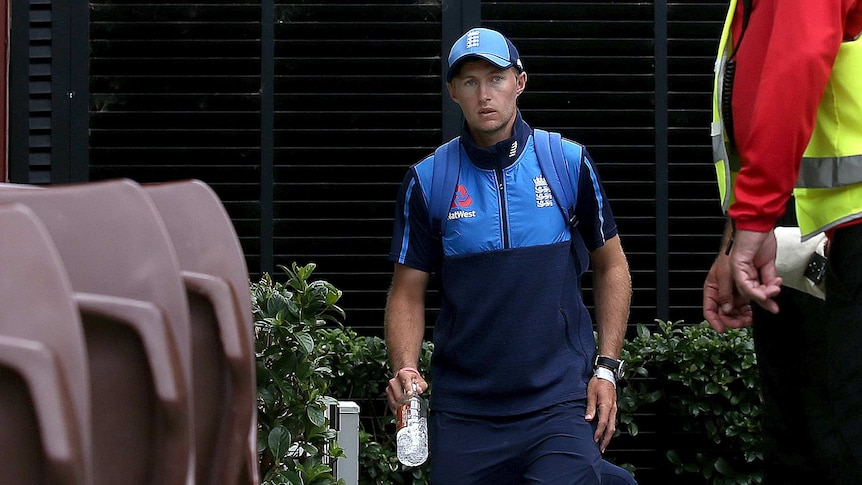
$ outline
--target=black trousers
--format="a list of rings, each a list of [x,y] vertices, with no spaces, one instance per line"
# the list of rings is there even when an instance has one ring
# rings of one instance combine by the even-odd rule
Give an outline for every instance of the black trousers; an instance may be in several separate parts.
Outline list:
[[[753,327],[763,398],[765,481],[766,485],[819,484],[862,484],[862,225],[838,230],[831,242],[826,284],[827,301],[823,301],[789,288],[784,287],[778,298],[780,312],[776,316],[756,306]]]

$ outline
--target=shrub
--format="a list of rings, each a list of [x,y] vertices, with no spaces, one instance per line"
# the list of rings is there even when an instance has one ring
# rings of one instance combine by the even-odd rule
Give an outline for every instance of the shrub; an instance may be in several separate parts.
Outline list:
[[[705,323],[694,325],[658,321],[658,331],[650,332],[645,325],[637,325],[637,336],[625,344],[623,356],[629,365],[630,385],[621,391],[619,401],[621,426],[635,436],[639,430],[633,419],[637,411],[647,408],[668,416],[664,429],[656,431],[672,434],[674,439],[663,442],[675,444],[664,451],[677,474],[699,474],[705,481],[716,485],[762,483],[762,440],[759,427],[761,411],[755,353],[749,329],[730,330],[722,334],[716,333]]]
[[[324,357],[317,343],[325,325],[332,323],[339,325],[344,313],[336,304],[342,292],[325,281],[308,281],[316,266],[312,264],[301,267],[294,264],[291,269],[281,267],[288,277],[285,284],[274,282],[268,274],[251,287],[255,324],[258,402],[258,446],[262,481],[274,484],[286,483],[323,485],[336,483],[328,460],[344,455],[335,441],[335,433],[329,426],[324,412],[335,400],[327,395],[332,377],[332,370],[324,365]]]

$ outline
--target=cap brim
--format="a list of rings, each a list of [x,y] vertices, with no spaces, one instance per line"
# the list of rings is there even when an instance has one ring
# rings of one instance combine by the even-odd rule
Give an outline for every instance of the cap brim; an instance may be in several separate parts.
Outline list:
[[[447,80],[451,80],[453,76],[453,73],[457,71],[462,63],[468,60],[475,59],[483,60],[500,69],[507,69],[514,66],[508,59],[504,59],[498,56],[484,53],[466,53],[453,62],[448,71],[447,76]]]

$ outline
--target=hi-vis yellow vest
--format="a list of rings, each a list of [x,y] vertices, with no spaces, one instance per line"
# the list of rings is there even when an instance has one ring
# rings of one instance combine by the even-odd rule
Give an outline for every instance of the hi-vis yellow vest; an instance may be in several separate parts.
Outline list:
[[[801,163],[799,176],[794,191],[797,219],[804,240],[848,221],[862,217],[862,37],[842,44],[836,58],[831,76],[818,109],[815,127]],[[732,188],[740,166],[739,156],[728,141],[722,117],[721,104],[725,69],[731,52],[730,29],[737,1],[731,0],[719,47],[715,68],[713,107],[713,120],[711,128],[713,155],[723,211],[727,211],[732,202]]]

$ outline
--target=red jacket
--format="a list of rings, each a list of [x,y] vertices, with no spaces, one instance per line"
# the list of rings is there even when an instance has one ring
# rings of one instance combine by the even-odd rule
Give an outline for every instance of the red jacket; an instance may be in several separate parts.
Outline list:
[[[739,0],[732,28],[737,63],[732,96],[734,139],[742,160],[742,166],[734,186],[736,202],[730,207],[729,213],[739,229],[763,232],[770,231],[784,210],[798,176],[801,159],[813,131],[817,109],[827,83],[835,57],[842,41],[855,39],[862,29],[862,0],[754,0],[748,25],[740,44],[743,8]]]

